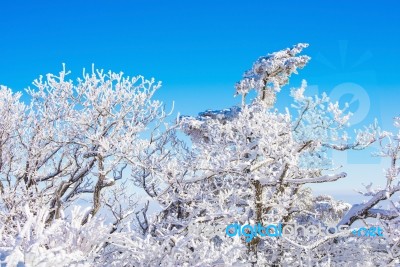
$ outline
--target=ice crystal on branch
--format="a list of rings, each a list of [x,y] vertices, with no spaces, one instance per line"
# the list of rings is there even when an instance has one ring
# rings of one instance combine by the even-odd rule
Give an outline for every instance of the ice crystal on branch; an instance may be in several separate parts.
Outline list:
[[[304,55],[300,56],[295,56],[298,54],[309,45],[304,43],[299,43],[292,48],[279,51],[260,58],[254,63],[252,68],[244,73],[243,79],[236,84],[236,95],[238,94],[242,95],[242,104],[244,104],[246,95],[253,89],[257,92],[259,99],[266,103],[267,107],[272,107],[275,102],[276,97],[276,93],[280,91],[282,87],[288,83],[290,75],[293,73],[297,74],[297,69],[305,66],[310,59],[310,57]]]

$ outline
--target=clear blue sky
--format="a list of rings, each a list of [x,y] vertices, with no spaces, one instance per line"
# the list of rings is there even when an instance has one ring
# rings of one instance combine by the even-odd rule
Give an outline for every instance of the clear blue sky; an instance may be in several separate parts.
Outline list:
[[[38,75],[61,70],[61,63],[65,62],[75,78],[80,75],[83,67],[90,69],[93,62],[97,67],[133,75],[140,74],[162,80],[163,86],[157,96],[168,104],[175,99],[175,110],[190,115],[209,108],[214,109],[228,107],[240,101],[233,98],[234,84],[259,56],[288,47],[299,42],[308,42],[311,46],[304,52],[312,57],[312,61],[292,82],[291,86],[299,86],[301,78],[307,79],[312,91],[325,92],[343,100],[354,101],[352,108],[358,113],[356,120],[359,125],[370,123],[376,116],[384,127],[389,128],[392,117],[400,114],[399,101],[400,75],[400,3],[396,1],[233,1],[159,1],[151,0],[129,1],[3,1],[0,5],[0,84],[6,85],[15,90],[21,90],[29,85]],[[288,90],[283,90],[279,97],[279,106],[288,105]],[[357,155],[352,161],[359,160]]]

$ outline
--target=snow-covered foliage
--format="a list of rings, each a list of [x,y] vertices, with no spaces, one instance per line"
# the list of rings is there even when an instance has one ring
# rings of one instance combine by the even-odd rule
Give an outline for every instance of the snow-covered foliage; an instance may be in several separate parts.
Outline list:
[[[65,78],[68,73],[63,70],[58,77],[51,75],[35,80],[36,89],[28,89],[31,101],[24,105],[20,95],[4,87],[0,90],[0,261],[14,267],[20,262],[30,266],[224,266],[354,266],[358,263],[367,266],[393,266],[399,256],[399,201],[395,198],[399,189],[400,119],[394,120],[399,133],[382,132],[376,123],[351,135],[346,130],[351,114],[324,95],[308,97],[306,81],[291,90],[292,106],[282,113],[272,109],[277,94],[288,82],[291,74],[304,67],[310,58],[299,54],[308,44],[298,44],[292,48],[273,53],[259,59],[236,86],[236,93],[245,96],[254,88],[258,96],[248,103],[243,100],[241,107],[201,112],[197,117],[181,116],[173,126],[165,123],[166,114],[160,102],[152,99],[160,84],[142,77],[126,78],[121,74],[91,71],[75,84]],[[382,148],[378,155],[389,159],[390,165],[385,173],[386,187],[373,189],[371,183],[363,194],[370,197],[369,201],[354,206],[335,200],[330,196],[314,196],[306,184],[317,183],[331,183],[347,177],[346,172],[334,164],[329,156],[329,150],[363,149],[378,141]],[[280,222],[284,224],[296,223],[306,226],[314,225],[351,227],[355,222],[362,222],[367,226],[379,225],[384,228],[384,237],[365,239],[352,236],[350,230],[326,236],[270,237],[256,237],[246,243],[244,236],[232,238],[225,235],[225,226],[234,223],[255,225]],[[176,130],[180,130],[192,139],[190,145],[179,139]],[[391,203],[391,209],[383,209],[376,205],[385,200]],[[216,230],[212,237],[205,233],[210,227]]]
[[[246,96],[250,90],[256,90],[260,99],[270,107],[275,103],[276,93],[280,91],[282,87],[289,82],[289,78],[292,73],[297,73],[297,69],[300,69],[304,67],[311,58],[305,55],[297,56],[304,48],[308,47],[308,44],[300,43],[292,48],[273,53],[263,57],[261,57],[254,63],[252,68],[244,73],[242,80],[236,84],[236,94],[241,94],[243,98],[242,105],[244,105],[244,101]]]
[[[134,77],[124,77],[122,73],[95,71],[83,74],[76,84],[66,78],[67,73],[64,69],[59,76],[49,74],[34,81],[35,89],[26,89],[30,100],[26,105],[22,100],[20,92],[13,94],[10,89],[2,86],[0,92],[0,210],[1,247],[6,240],[18,237],[20,226],[27,225],[26,231],[32,231],[26,209],[37,216],[43,208],[47,210],[37,220],[45,220],[44,231],[69,210],[83,204],[90,207],[78,223],[84,225],[94,216],[101,212],[108,216],[108,220],[112,225],[112,231],[118,231],[123,223],[135,219],[136,201],[134,188],[137,180],[150,172],[154,175],[160,170],[164,171],[163,162],[169,159],[170,153],[166,147],[174,138],[173,129],[164,124],[165,113],[160,102],[151,98],[160,85],[153,80],[147,80],[140,76]]]
[[[5,254],[5,263],[9,266],[15,266],[19,263],[23,263],[27,266],[49,266],[50,262],[54,266],[90,266],[95,260],[99,252],[109,239],[109,234],[110,226],[106,226],[103,222],[98,219],[89,220],[86,224],[82,225],[81,223],[85,215],[78,206],[74,207],[70,216],[63,216],[47,225],[46,221],[48,216],[49,210],[45,208],[41,208],[36,214],[32,213],[26,204],[23,215],[24,221],[17,221],[17,227],[12,235],[2,232],[4,239],[1,253]]]

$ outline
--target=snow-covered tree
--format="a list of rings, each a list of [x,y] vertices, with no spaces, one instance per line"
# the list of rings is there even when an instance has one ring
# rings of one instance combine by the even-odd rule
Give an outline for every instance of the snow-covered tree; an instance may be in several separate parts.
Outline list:
[[[289,76],[305,65],[309,58],[305,56],[295,57],[307,44],[299,44],[294,47],[260,58],[237,85],[237,92],[246,95],[252,88],[258,92],[257,97],[249,104],[242,100],[242,106],[218,111],[207,110],[196,117],[181,117],[179,123],[184,132],[190,136],[192,141],[191,153],[173,173],[175,183],[156,198],[162,207],[162,212],[155,217],[152,233],[157,239],[169,240],[167,250],[178,255],[174,262],[179,264],[200,265],[230,264],[242,262],[258,265],[263,264],[272,265],[304,263],[312,263],[327,264],[333,261],[343,263],[343,254],[336,258],[327,252],[334,244],[342,241],[336,236],[324,239],[291,240],[283,239],[262,240],[257,237],[248,243],[242,240],[242,251],[237,252],[238,244],[225,236],[224,231],[220,231],[218,236],[213,238],[188,232],[188,239],[182,239],[182,234],[186,234],[188,228],[205,228],[228,225],[235,222],[252,224],[265,223],[272,217],[281,222],[302,221],[306,224],[312,222],[328,224],[344,215],[350,206],[339,204],[328,197],[328,203],[334,210],[326,214],[315,206],[318,201],[305,186],[306,184],[332,182],[347,176],[344,171],[337,172],[327,154],[328,150],[362,149],[385,136],[375,124],[357,133],[354,143],[347,143],[349,138],[345,130],[350,114],[339,108],[338,103],[330,103],[326,95],[311,97],[304,96],[307,82],[303,82],[300,88],[290,90],[294,101],[293,111],[286,110],[285,114],[271,109],[275,96],[288,81]],[[348,256],[360,255],[368,262],[365,246],[353,245],[343,246],[343,252]],[[226,254],[235,255],[235,259],[222,257]],[[304,216],[313,213],[318,217]],[[181,238],[171,237],[171,233],[179,236]],[[181,251],[185,245],[187,250]]]
[[[120,74],[91,71],[75,84],[65,79],[65,69],[58,77],[51,75],[35,81],[36,89],[28,89],[32,101],[25,105],[20,99],[21,95],[2,86],[0,93],[0,236],[0,260],[12,265],[22,261],[33,260],[34,264],[45,264],[50,261],[65,265],[112,266],[354,266],[358,263],[368,266],[391,266],[399,256],[398,219],[400,203],[394,198],[400,189],[399,178],[400,135],[381,131],[375,122],[351,137],[346,131],[351,113],[330,101],[326,94],[312,97],[306,95],[307,84],[304,80],[298,88],[285,89],[291,75],[304,67],[310,58],[300,54],[307,44],[299,44],[294,47],[261,57],[236,85],[236,94],[242,94],[242,105],[220,110],[207,110],[196,117],[182,116],[172,125],[164,123],[167,116],[160,102],[151,99],[160,84],[142,77],[125,78]],[[347,177],[346,172],[332,162],[328,151],[361,150],[376,142],[381,144],[380,156],[389,158],[390,166],[384,175],[388,185],[382,189],[373,189],[371,184],[363,194],[372,197],[370,201],[352,206],[327,196],[314,196],[307,185],[315,183],[331,183]],[[343,232],[326,235],[264,237],[255,236],[229,237],[225,231],[226,226],[234,223],[255,225],[272,223],[345,227]],[[366,226],[381,225],[386,235],[366,243],[346,229],[358,221],[363,221]],[[289,93],[294,103],[283,112],[273,108],[278,94]],[[176,129],[190,137],[190,143],[177,137]],[[388,210],[376,205],[386,200],[392,205]],[[245,99],[251,90],[256,90],[256,99]],[[87,209],[79,208],[84,200],[89,202]],[[400,128],[400,119],[395,119],[395,125]]]
[[[49,74],[34,81],[34,89],[26,89],[29,97],[27,105],[22,101],[20,92],[13,94],[10,89],[2,86],[0,92],[0,210],[1,246],[8,247],[12,244],[7,241],[19,237],[19,227],[29,221],[25,208],[29,209],[31,215],[38,215],[43,208],[47,209],[44,228],[51,227],[59,219],[77,206],[82,205],[89,207],[79,223],[83,225],[89,222],[90,218],[102,212],[112,224],[111,232],[120,231],[126,221],[132,221],[135,217],[137,198],[135,194],[135,185],[133,177],[144,176],[148,173],[156,173],[163,168],[163,164],[170,156],[165,146],[174,139],[174,130],[164,123],[166,115],[161,102],[152,99],[154,92],[162,85],[152,80],[146,80],[142,76],[132,77],[124,77],[122,73],[95,71],[83,74],[83,79],[78,79],[77,84],[65,78],[68,73],[64,69],[59,76]]]

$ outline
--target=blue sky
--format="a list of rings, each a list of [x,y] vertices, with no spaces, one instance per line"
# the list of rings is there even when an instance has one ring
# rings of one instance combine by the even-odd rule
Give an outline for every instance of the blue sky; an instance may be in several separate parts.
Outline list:
[[[16,90],[22,90],[41,74],[56,73],[61,69],[61,63],[65,62],[72,73],[72,78],[80,76],[83,66],[90,70],[92,62],[97,67],[133,75],[141,74],[148,78],[154,77],[164,83],[157,96],[167,104],[175,100],[175,110],[185,114],[192,115],[209,108],[214,109],[228,107],[241,100],[232,97],[234,90],[233,85],[258,57],[293,45],[299,42],[307,42],[311,46],[304,52],[312,57],[311,63],[294,78],[290,86],[299,86],[302,78],[308,81],[311,92],[326,92],[339,100],[353,102],[352,110],[356,113],[356,127],[372,122],[376,116],[384,128],[390,128],[392,117],[399,115],[400,63],[399,43],[400,35],[400,4],[395,1],[272,1],[161,1],[149,0],[127,1],[23,1],[17,0],[0,3],[0,83]],[[288,89],[283,89],[279,96],[279,107],[288,105]],[[370,163],[363,157],[350,155],[348,162],[352,164]]]

